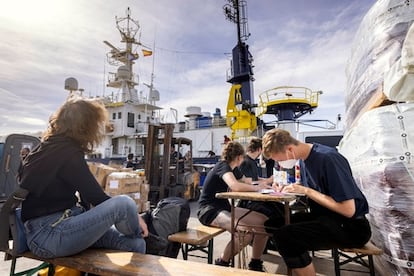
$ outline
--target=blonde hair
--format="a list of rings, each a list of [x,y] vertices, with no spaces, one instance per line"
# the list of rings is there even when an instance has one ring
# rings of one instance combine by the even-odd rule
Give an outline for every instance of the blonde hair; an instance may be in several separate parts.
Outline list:
[[[77,97],[71,97],[49,118],[49,125],[47,130],[41,140],[46,140],[50,137],[56,135],[62,135],[70,138],[77,142],[85,153],[92,152],[94,146],[99,144],[103,139],[108,121],[108,114],[104,105],[101,101],[94,99],[88,99]]]
[[[245,151],[243,147],[239,142],[233,141],[229,141],[224,147],[224,148],[221,155],[221,159],[229,163],[235,160],[238,156],[243,155],[244,155]]]
[[[284,152],[287,146],[292,144],[294,145],[298,145],[299,141],[291,136],[289,132],[285,130],[276,128],[266,132],[262,139],[263,153],[266,158],[270,157],[272,153],[280,153]]]

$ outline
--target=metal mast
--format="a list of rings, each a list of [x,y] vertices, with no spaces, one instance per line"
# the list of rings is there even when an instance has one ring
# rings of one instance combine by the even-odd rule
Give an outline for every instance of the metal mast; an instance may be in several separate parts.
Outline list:
[[[254,101],[252,81],[254,81],[253,75],[252,64],[253,58],[248,49],[249,47],[246,42],[250,34],[248,30],[247,17],[247,5],[246,0],[226,0],[229,2],[223,8],[226,19],[236,24],[237,28],[237,45],[233,48],[232,53],[231,74],[227,80],[229,83],[241,85],[241,99],[236,99],[236,104],[242,104],[244,108],[249,110]]]

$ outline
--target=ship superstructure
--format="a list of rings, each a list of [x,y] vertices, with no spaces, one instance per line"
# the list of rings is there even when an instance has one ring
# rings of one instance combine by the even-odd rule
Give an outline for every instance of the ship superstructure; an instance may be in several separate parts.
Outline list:
[[[123,48],[116,47],[108,41],[103,42],[111,48],[107,55],[108,63],[112,66],[117,68],[115,72],[110,72],[108,76],[107,87],[112,88],[111,95],[105,98],[105,104],[107,108],[111,125],[111,131],[107,133],[104,143],[99,150],[102,154],[104,158],[110,158],[123,157],[132,152],[137,158],[141,158],[144,153],[144,145],[147,134],[149,124],[160,124],[160,107],[156,105],[160,98],[159,92],[154,87],[153,83],[154,77],[154,72],[151,77],[151,83],[145,87],[147,92],[139,91],[135,88],[139,85],[139,76],[133,72],[133,66],[140,56],[145,56],[152,55],[152,51],[142,45],[138,39],[140,32],[140,26],[138,22],[131,17],[130,9],[128,8],[125,17],[120,18],[116,17],[116,25],[121,37]]]

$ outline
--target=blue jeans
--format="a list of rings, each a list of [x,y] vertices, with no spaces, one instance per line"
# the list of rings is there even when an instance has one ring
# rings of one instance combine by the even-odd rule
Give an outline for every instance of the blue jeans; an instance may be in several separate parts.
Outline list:
[[[88,248],[103,248],[134,252],[145,253],[145,242],[141,235],[136,204],[130,197],[121,195],[113,197],[86,211],[81,207],[76,206],[63,212],[56,213],[26,221],[24,225],[29,249],[36,255],[46,258],[61,257],[76,254]]]

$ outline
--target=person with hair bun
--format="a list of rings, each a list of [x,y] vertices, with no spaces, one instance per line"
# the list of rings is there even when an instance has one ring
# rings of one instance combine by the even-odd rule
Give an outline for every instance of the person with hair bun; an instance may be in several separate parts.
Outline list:
[[[225,146],[221,155],[221,159],[207,175],[204,183],[202,192],[199,201],[199,207],[197,213],[199,221],[204,225],[217,227],[225,229],[231,233],[231,207],[228,199],[219,199],[215,197],[216,193],[225,192],[229,190],[239,192],[258,191],[262,189],[268,189],[272,187],[264,183],[253,185],[245,178],[238,168],[243,161],[245,152],[243,146],[239,143],[235,141],[229,141]],[[235,248],[234,255],[238,254],[242,248],[251,243],[252,245],[252,257],[249,266],[249,270],[264,271],[261,257],[265,248],[268,239],[267,235],[255,234],[252,232],[258,232],[265,233],[264,223],[268,218],[263,214],[243,208],[235,207],[235,218],[238,222],[235,234],[235,240],[239,240],[239,231],[247,231],[243,239],[243,244],[236,243]],[[229,241],[220,257],[215,262],[216,265],[226,266],[230,265],[232,243]]]
[[[135,252],[145,253],[146,246],[143,237],[148,236],[148,228],[144,221],[137,213],[137,207],[132,198],[124,195],[111,197],[104,192],[100,185],[90,171],[84,156],[93,151],[94,146],[100,143],[104,136],[107,119],[107,111],[103,103],[97,100],[71,97],[50,117],[48,128],[42,139],[41,143],[30,152],[23,162],[23,167],[19,177],[21,181],[20,186],[29,192],[22,204],[22,221],[24,222],[27,244],[31,252],[42,258],[51,258],[67,256],[79,253],[87,248],[104,248]]]

